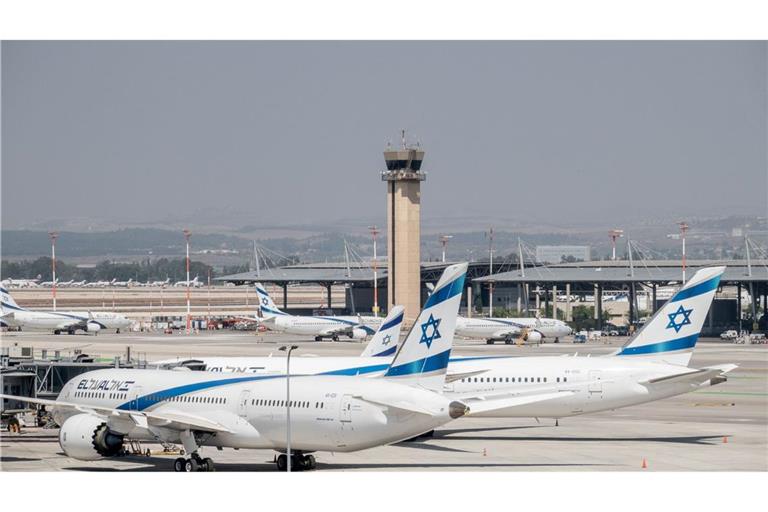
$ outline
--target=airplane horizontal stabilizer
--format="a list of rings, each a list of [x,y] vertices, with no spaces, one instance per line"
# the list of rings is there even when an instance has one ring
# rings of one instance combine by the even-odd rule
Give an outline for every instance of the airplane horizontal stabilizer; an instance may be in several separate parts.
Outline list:
[[[479,397],[473,400],[464,400],[463,403],[469,407],[468,417],[475,414],[488,412],[540,402],[546,401],[558,398],[563,398],[572,395],[573,391],[559,391],[553,392],[518,396],[506,398],[498,398],[486,399]]]
[[[375,405],[398,409],[409,412],[431,416],[433,415],[433,413],[410,402],[400,401],[384,401],[380,399],[374,400],[358,395],[353,395],[353,398],[367,402]]]
[[[725,364],[711,367],[707,367],[699,369],[692,369],[678,373],[655,378],[640,382],[641,385],[650,386],[655,384],[678,383],[688,383],[697,385],[706,383],[712,379],[720,377],[724,380],[714,383],[722,383],[725,379],[724,374],[728,373],[739,366],[732,364]]]

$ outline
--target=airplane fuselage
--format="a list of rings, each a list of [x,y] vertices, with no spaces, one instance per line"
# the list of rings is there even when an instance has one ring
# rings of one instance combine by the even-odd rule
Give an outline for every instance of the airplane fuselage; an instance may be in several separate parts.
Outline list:
[[[128,370],[110,369],[85,373],[67,382],[58,397],[59,401],[95,407],[103,407],[147,413],[187,414],[218,423],[230,431],[200,438],[201,446],[284,449],[286,445],[286,380],[283,376],[225,375],[211,373],[156,370]],[[354,451],[399,441],[432,429],[449,421],[449,399],[439,394],[383,380],[325,376],[295,376],[290,379],[291,419],[291,449],[298,451]],[[109,418],[110,428],[135,440],[154,440],[158,434],[168,442],[181,442],[178,431],[155,426],[143,427],[128,419]],[[52,413],[56,422],[61,426],[70,418],[82,413],[70,408],[54,407]],[[377,404],[405,402],[415,404],[430,414],[417,414]]]

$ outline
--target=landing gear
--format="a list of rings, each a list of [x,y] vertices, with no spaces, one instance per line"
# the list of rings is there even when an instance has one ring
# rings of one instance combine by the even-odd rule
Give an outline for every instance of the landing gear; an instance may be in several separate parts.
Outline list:
[[[504,341],[505,344],[509,345],[513,344],[514,340],[510,338],[505,338]]]
[[[334,342],[338,342],[339,341],[339,337],[337,335],[333,335],[331,338]]]
[[[210,472],[215,471],[215,468],[213,460],[209,458],[200,458],[198,454],[195,453],[189,458],[180,457],[174,460],[174,471],[179,472],[194,472],[203,471]]]
[[[54,335],[60,335],[61,333],[61,331],[59,330],[54,330]]]
[[[559,343],[559,339],[557,336],[554,340],[554,343]]]
[[[317,342],[321,342],[322,341],[322,337],[318,336],[315,336],[314,340]]]
[[[75,331],[73,330],[69,330],[68,333],[70,335],[74,335],[75,333]]]
[[[116,330],[116,334],[120,334],[120,330],[118,327]]]
[[[495,341],[491,339],[487,339],[489,340],[486,340],[486,344],[491,345],[492,345],[496,342]]]
[[[299,453],[293,453],[291,457],[291,471],[297,471],[312,470],[316,469],[316,459],[312,454],[307,455]],[[281,454],[275,459],[278,471],[286,471],[288,459],[286,454]]]

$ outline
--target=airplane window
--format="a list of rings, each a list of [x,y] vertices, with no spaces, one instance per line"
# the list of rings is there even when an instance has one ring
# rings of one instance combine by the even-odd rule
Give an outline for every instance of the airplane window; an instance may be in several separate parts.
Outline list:
[[[528,383],[526,382],[528,382],[528,378],[526,378],[528,377],[524,378],[524,382]]]
[[[547,382],[547,378],[545,376],[544,378],[544,382],[546,383]]]
[[[558,376],[556,380],[558,382],[560,382],[560,378]]]
[[[536,382],[540,382],[540,378],[538,376],[536,379]]]
[[[563,377],[563,382],[567,382],[567,377]]]

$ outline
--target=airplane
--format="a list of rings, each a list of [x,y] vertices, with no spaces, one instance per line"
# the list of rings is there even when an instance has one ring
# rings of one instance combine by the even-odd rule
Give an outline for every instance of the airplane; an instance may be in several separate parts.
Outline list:
[[[118,287],[131,287],[133,284],[133,279],[131,278],[130,277],[128,281],[117,281],[113,280],[110,284],[111,286]]]
[[[110,281],[101,281],[90,282],[85,284],[84,287],[89,288],[94,288],[107,287],[112,285],[117,282],[116,278],[115,278]]]
[[[66,281],[59,281],[57,278],[56,282],[56,286],[57,288],[62,287],[67,287],[74,283],[74,280]],[[54,283],[53,281],[46,281],[42,283],[41,284],[42,287],[47,287],[52,288]]]
[[[171,369],[180,367],[195,370],[204,370],[209,372],[274,374],[283,372],[285,366],[280,358],[266,357],[262,358],[236,357],[207,357],[203,360],[183,358],[163,360],[151,362],[149,366],[155,368]],[[360,356],[376,360],[393,356],[397,348],[404,316],[404,308],[400,306],[394,306],[370,340]],[[292,363],[294,370],[297,374],[305,374],[309,370],[314,370],[313,365],[306,365],[305,360],[316,358],[313,356],[304,358],[294,356]],[[390,365],[388,360],[379,365],[383,370]],[[383,375],[384,371],[380,371],[378,375]]]
[[[127,439],[181,443],[190,458],[179,457],[174,462],[174,471],[210,471],[215,467],[213,461],[200,455],[202,447],[272,449],[281,453],[276,459],[278,469],[313,469],[316,465],[313,451],[352,452],[409,439],[469,413],[473,407],[479,412],[537,399],[467,397],[460,401],[447,398],[441,394],[454,335],[455,323],[467,268],[467,263],[448,266],[410,332],[395,354],[384,376],[376,379],[336,375],[292,376],[289,396],[285,375],[245,375],[184,371],[137,369],[105,369],[84,373],[66,383],[55,401],[1,394],[0,398],[50,407],[54,420],[60,425],[59,442],[66,456],[87,461],[118,455]],[[286,440],[286,424],[290,417],[291,443]],[[290,461],[286,454],[290,445]]]
[[[189,281],[184,280],[175,282],[173,286],[176,287],[187,287],[187,286],[195,288],[204,286],[203,285],[203,283],[199,282],[199,279],[197,275],[195,278]]]
[[[6,288],[35,288],[40,287],[39,280],[37,279],[14,279],[10,278],[2,281],[2,286]]]
[[[367,316],[305,316],[289,315],[278,308],[261,283],[255,284],[262,316],[261,323],[271,330],[291,334],[314,336],[315,341],[321,341],[327,337],[337,342],[342,334],[352,339],[363,339],[375,332],[373,327],[377,327],[381,324],[382,318]]]
[[[517,340],[532,343],[539,343],[546,338],[552,338],[557,343],[561,337],[571,334],[572,330],[565,322],[556,319],[523,317],[519,318],[490,318],[486,317],[472,318],[459,317],[457,321],[457,335],[465,337],[480,338],[485,338],[487,344],[493,344],[498,340],[503,341],[507,344],[512,344]]]
[[[82,330],[86,332],[96,334],[103,329],[115,329],[118,334],[120,329],[129,327],[132,322],[123,315],[112,312],[54,312],[32,311],[18,305],[7,290],[0,287],[0,320],[7,326],[36,330],[51,330],[57,335],[64,331],[73,334],[78,330]]]
[[[146,286],[153,287],[160,287],[164,288],[168,286],[170,282],[170,278],[165,279],[167,280],[161,281],[157,281],[147,282]]]
[[[727,382],[726,374],[735,369],[737,365],[725,364],[697,368],[689,367],[690,360],[725,267],[702,268],[661,307],[625,345],[611,354],[599,357],[560,356],[511,357],[505,356],[453,357],[449,360],[444,390],[445,395],[459,400],[468,395],[506,393],[521,397],[557,393],[551,399],[516,405],[507,409],[500,408],[475,415],[499,417],[530,417],[555,419],[621,408],[659,400]],[[312,358],[295,358],[292,369],[300,374],[353,375],[375,377],[386,371],[387,365],[381,358],[359,357],[316,357]],[[280,372],[280,366],[262,357],[238,358],[237,366],[255,371]],[[201,369],[224,371],[229,366],[228,358],[201,358],[195,360]]]

